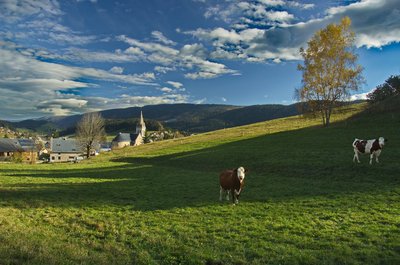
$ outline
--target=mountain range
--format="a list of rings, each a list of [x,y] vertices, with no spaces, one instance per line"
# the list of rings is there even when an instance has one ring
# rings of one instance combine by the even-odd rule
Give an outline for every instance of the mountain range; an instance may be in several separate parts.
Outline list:
[[[149,131],[167,127],[171,129],[193,133],[203,132],[242,125],[284,117],[295,115],[299,114],[298,104],[286,105],[273,104],[265,105],[241,106],[206,104],[162,104],[160,105],[152,105],[141,107],[133,107],[121,109],[115,109],[105,110],[100,112],[103,117],[106,121],[106,133],[111,134],[121,131],[126,132],[134,130],[141,111],[142,111]],[[63,116],[47,117],[36,119],[30,119],[16,122],[4,121],[0,121],[0,124],[16,129],[25,129],[39,133],[47,133],[57,131],[63,132],[63,134],[73,133],[76,124],[82,117],[82,115],[73,115],[69,116]]]

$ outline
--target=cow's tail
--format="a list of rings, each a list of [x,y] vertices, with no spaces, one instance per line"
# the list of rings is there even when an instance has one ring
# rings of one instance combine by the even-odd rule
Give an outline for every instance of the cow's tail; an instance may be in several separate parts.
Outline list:
[[[355,139],[352,144],[352,145],[355,149],[356,146],[356,143],[360,140],[356,138]]]

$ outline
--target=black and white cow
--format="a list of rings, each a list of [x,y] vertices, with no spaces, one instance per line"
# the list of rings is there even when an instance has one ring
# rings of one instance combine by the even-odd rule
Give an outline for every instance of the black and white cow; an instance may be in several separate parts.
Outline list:
[[[388,140],[383,137],[379,137],[378,139],[364,140],[359,139],[355,139],[352,145],[354,149],[354,154],[353,161],[354,163],[356,159],[360,164],[359,155],[360,154],[370,154],[370,164],[372,164],[372,161],[375,154],[376,162],[376,163],[380,163],[379,162],[378,158],[382,151],[383,147]]]

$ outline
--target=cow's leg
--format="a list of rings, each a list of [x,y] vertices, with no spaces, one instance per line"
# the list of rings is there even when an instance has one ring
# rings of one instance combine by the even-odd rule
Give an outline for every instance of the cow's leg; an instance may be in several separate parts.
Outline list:
[[[230,191],[231,190],[227,190],[226,193],[226,200],[229,201]]]
[[[358,151],[356,150],[354,150],[354,154],[353,161],[354,163],[356,159],[359,164],[360,162],[358,154]]]
[[[232,200],[233,204],[238,204],[239,201],[238,200],[240,192],[239,193],[236,189],[232,189]]]
[[[224,190],[220,185],[220,196],[219,200],[222,201],[222,197],[224,192]]]
[[[234,193],[235,191],[235,203],[238,204],[239,203],[240,189],[239,191],[235,190]]]
[[[378,157],[380,156],[381,150],[377,150],[379,151],[376,151],[375,155],[376,159],[376,163],[379,163],[379,161]]]
[[[236,198],[236,193],[234,189],[230,189],[232,190],[230,191],[232,195],[232,203],[235,204]]]
[[[370,165],[372,165],[372,161],[373,159],[374,153],[371,153],[370,156],[370,163],[369,161]]]

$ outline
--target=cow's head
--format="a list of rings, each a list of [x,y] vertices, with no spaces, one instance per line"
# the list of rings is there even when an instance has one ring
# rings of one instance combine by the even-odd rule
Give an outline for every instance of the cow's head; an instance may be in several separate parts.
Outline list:
[[[388,140],[388,139],[383,138],[385,137],[379,137],[378,142],[379,140],[379,144],[382,148]]]
[[[246,172],[247,174],[247,169],[244,168],[244,167],[241,167],[237,168],[237,176],[241,184],[244,179],[245,177]]]

